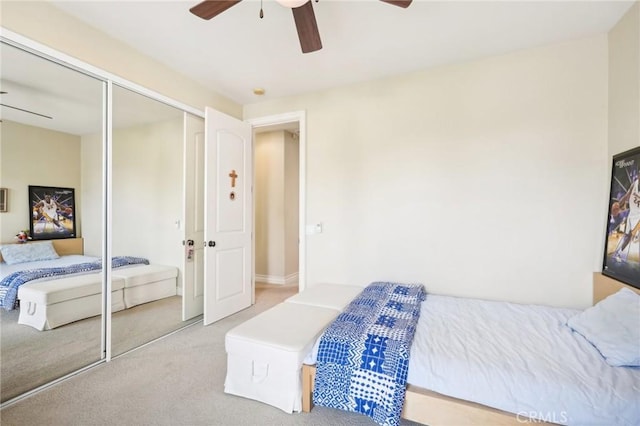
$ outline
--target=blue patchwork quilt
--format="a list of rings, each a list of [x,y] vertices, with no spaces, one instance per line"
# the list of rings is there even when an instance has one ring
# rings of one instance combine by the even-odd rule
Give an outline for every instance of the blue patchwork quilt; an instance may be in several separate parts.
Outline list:
[[[367,415],[380,425],[399,425],[405,393],[410,350],[420,312],[420,304],[426,299],[426,292],[422,284],[404,284],[384,282],[375,282],[367,286],[329,326],[321,338],[317,357],[315,385],[313,395],[314,404]]]
[[[26,283],[37,279],[76,274],[82,274],[101,270],[102,266],[102,260],[96,260],[98,261],[82,263],[61,267],[30,269],[15,272],[10,274],[0,281],[0,307],[6,310],[12,310],[18,308],[18,303],[17,296],[19,287]],[[112,257],[112,268],[117,268],[129,265],[140,264],[149,264],[148,260],[144,258],[125,256]]]

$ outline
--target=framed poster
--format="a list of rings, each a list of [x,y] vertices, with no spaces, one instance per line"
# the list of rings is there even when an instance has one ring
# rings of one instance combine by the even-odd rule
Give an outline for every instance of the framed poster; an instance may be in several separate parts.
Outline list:
[[[29,185],[28,190],[30,221],[30,234],[33,240],[43,240],[69,238],[76,238],[75,205],[75,194],[73,188],[68,188],[37,186]]]
[[[8,212],[8,189],[6,188],[0,188],[0,212]]]
[[[608,208],[608,220],[606,232],[603,270],[603,274],[640,289],[640,188],[639,184],[640,164],[640,147],[615,155],[613,159]]]

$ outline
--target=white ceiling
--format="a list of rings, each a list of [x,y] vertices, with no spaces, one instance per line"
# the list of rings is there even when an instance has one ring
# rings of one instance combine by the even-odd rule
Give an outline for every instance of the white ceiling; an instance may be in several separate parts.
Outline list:
[[[604,33],[616,24],[633,3],[626,1],[435,1],[415,0],[406,10],[377,0],[321,0],[313,5],[323,45],[322,51],[305,54],[301,52],[291,11],[271,0],[263,0],[264,18],[259,18],[260,0],[245,0],[207,22],[193,15],[188,10],[199,1],[51,1],[57,7],[239,103],[244,104],[337,86],[515,50]],[[252,94],[253,87],[263,87],[267,92],[262,98]]]
[[[188,10],[199,1],[53,1],[53,5],[241,104],[245,104],[418,70],[551,43],[605,33],[616,24],[633,3],[628,1],[434,1],[414,0],[407,10],[376,0],[322,0],[313,3],[323,45],[323,50],[307,54],[301,52],[291,11],[271,0],[263,0],[264,18],[259,20],[260,0],[245,0],[208,22],[194,16]],[[10,93],[0,96],[0,102],[54,117],[50,119],[4,107],[0,108],[0,118],[74,134],[88,134],[100,131],[102,118],[101,84],[93,79],[4,45],[0,52],[2,57],[0,89]],[[125,90],[114,92],[114,124],[124,126],[178,116],[180,111]],[[260,98],[252,93],[253,87],[263,87],[267,93]]]

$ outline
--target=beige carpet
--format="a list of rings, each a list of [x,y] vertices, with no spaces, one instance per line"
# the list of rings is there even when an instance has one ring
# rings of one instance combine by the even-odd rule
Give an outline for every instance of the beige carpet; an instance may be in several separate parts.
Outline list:
[[[2,355],[0,365],[0,400],[5,401],[88,365],[101,359],[101,322],[99,316],[75,322],[48,331],[39,331],[31,327],[18,324],[18,310],[10,311],[0,310],[0,351]],[[181,297],[175,296],[133,307],[129,309],[114,313],[112,319],[112,355],[120,354],[180,328],[188,323],[181,322]]]
[[[295,292],[296,288],[278,287],[271,289],[261,287],[256,290],[256,305],[232,316],[206,327],[199,323],[115,359],[109,363],[98,366],[7,407],[0,411],[0,421],[3,426],[28,426],[151,425],[188,426],[207,425],[376,425],[370,418],[360,415],[316,406],[309,414],[287,414],[276,408],[251,400],[225,394],[223,388],[226,371],[226,356],[224,348],[224,335],[229,329],[281,301]],[[403,421],[402,425],[414,425],[415,423]]]

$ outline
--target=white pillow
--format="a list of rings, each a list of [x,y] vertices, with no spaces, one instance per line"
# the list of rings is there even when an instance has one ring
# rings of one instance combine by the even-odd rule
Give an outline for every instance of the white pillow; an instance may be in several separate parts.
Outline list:
[[[616,293],[609,296],[595,305],[570,318],[567,323],[569,327],[586,338],[590,343],[598,349],[610,366],[640,366],[640,296],[628,288],[623,288]]]
[[[0,252],[4,261],[9,265],[13,264],[37,261],[56,259],[60,257],[55,250],[52,241],[44,241],[42,242],[35,242],[19,244],[11,244],[0,247]]]

